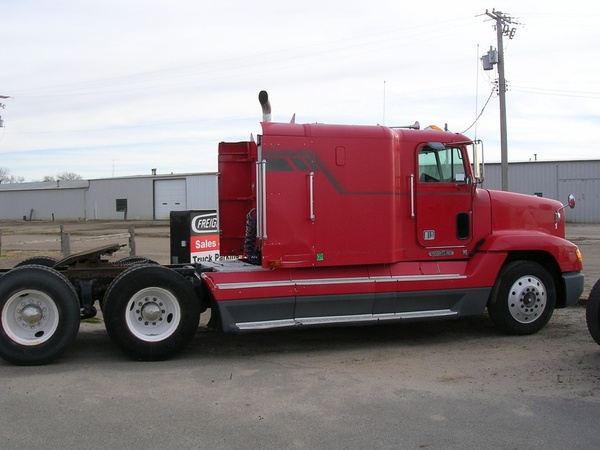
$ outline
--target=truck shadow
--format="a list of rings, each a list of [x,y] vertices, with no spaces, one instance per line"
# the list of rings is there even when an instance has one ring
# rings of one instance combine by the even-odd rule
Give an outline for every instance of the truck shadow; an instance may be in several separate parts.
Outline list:
[[[248,357],[278,354],[300,354],[330,351],[357,350],[401,346],[408,347],[436,345],[441,343],[466,342],[490,339],[496,339],[500,336],[487,316],[449,320],[411,322],[377,325],[304,328],[259,331],[240,334],[229,334],[211,330],[201,325],[190,345],[180,354],[169,360],[188,363],[201,360],[207,356],[221,358],[246,356]],[[55,364],[76,364],[97,362],[103,364],[130,362],[140,364],[122,353],[109,338],[102,322],[92,325],[83,325],[73,345]]]

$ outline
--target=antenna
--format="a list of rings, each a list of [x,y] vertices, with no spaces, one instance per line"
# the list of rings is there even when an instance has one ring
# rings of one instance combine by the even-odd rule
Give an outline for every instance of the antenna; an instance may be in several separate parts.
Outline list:
[[[386,99],[386,82],[384,79],[383,84],[383,118],[382,125],[385,126]]]
[[[476,86],[475,107],[475,117],[477,120],[478,112],[478,87],[479,65],[479,44],[477,44],[476,75]],[[477,123],[475,123],[474,134],[474,140],[478,139],[477,138]]]

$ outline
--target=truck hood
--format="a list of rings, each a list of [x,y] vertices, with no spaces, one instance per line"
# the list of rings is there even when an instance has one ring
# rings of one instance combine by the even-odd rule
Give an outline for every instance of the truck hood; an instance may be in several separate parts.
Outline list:
[[[565,223],[564,214],[562,214],[558,222],[555,221],[555,212],[559,210],[562,206],[560,202],[555,200],[529,195],[502,191],[488,190],[491,201],[491,205],[492,227],[493,231],[527,229],[546,233],[563,238],[565,237]]]

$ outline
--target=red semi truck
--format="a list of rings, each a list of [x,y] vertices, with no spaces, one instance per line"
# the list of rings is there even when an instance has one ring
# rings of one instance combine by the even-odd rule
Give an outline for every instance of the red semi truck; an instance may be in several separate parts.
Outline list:
[[[0,306],[2,310],[0,356],[14,364],[42,364],[52,361],[68,348],[78,330],[80,318],[93,316],[96,302],[101,306],[108,334],[121,349],[137,360],[159,360],[175,355],[195,336],[201,312],[211,309],[210,326],[229,332],[346,324],[371,324],[480,315],[487,310],[497,328],[508,334],[533,334],[544,327],[555,309],[574,305],[583,291],[582,257],[577,247],[565,239],[565,206],[555,200],[482,188],[480,146],[467,137],[436,128],[332,125],[269,122],[270,108],[266,91],[259,94],[263,110],[262,134],[254,141],[219,144],[219,226],[221,261],[163,265],[141,260],[110,263],[102,257],[119,247],[109,246],[57,261],[33,260],[5,272],[0,279]]]

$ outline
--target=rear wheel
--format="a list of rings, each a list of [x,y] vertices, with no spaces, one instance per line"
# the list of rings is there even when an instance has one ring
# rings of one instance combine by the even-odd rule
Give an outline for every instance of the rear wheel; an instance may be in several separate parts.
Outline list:
[[[80,321],[80,309],[77,295],[73,287],[65,277],[54,269],[38,265],[27,265],[11,270],[0,279],[0,307],[1,311],[0,356],[11,363],[19,365],[37,365],[46,364],[54,360],[64,353],[73,342],[79,329]]]
[[[600,280],[598,280],[592,289],[589,295],[586,307],[586,320],[589,332],[594,340],[600,345]]]
[[[543,328],[552,316],[556,302],[556,290],[552,278],[544,267],[534,262],[528,261],[515,261],[506,265],[502,270],[494,286],[488,306],[488,311],[492,320],[497,328],[508,334],[517,335],[523,335],[534,334]]]
[[[108,334],[111,338],[125,353],[138,360],[162,360],[173,356],[183,349],[192,339],[198,327],[200,314],[200,304],[190,283],[178,273],[163,266],[151,265],[143,265],[130,268],[117,277],[110,285],[104,298],[103,314]]]

